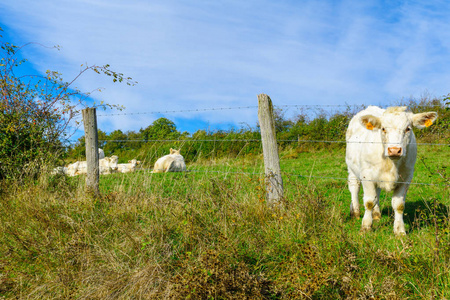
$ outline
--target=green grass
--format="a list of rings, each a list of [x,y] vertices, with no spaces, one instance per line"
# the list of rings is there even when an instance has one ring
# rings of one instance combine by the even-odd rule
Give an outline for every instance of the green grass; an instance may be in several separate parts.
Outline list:
[[[450,160],[450,153],[442,147],[423,146],[418,153],[427,160],[417,162],[414,182],[440,184],[436,185],[412,185],[407,196],[405,221],[408,235],[400,238],[394,236],[390,194],[382,193],[381,199],[382,219],[374,224],[373,230],[364,234],[360,232],[361,221],[349,218],[350,195],[345,180],[347,174],[343,148],[302,152],[292,149],[282,153],[281,165],[285,191],[285,208],[273,210],[266,207],[263,168],[260,155],[191,163],[187,173],[152,174],[146,169],[130,174],[114,174],[100,177],[101,197],[93,198],[84,193],[84,177],[68,178],[49,178],[44,176],[37,182],[2,187],[0,204],[0,298],[39,299],[338,299],[441,299],[450,297],[449,187],[441,184]]]

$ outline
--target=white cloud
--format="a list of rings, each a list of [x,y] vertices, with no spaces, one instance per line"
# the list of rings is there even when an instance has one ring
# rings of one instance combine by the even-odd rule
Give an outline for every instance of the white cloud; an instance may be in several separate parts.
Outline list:
[[[19,42],[34,41],[47,45],[59,44],[62,48],[59,52],[33,47],[26,54],[40,72],[50,69],[59,70],[68,80],[79,72],[81,64],[110,64],[112,68],[138,81],[135,87],[112,83],[110,79],[93,74],[79,79],[76,86],[87,91],[104,86],[105,92],[93,94],[94,98],[115,104],[124,104],[129,112],[179,110],[197,108],[257,105],[256,94],[268,93],[276,104],[300,104],[389,103],[410,95],[419,96],[426,91],[438,96],[448,93],[450,33],[450,4],[444,1],[395,3],[380,1],[230,1],[224,2],[198,1],[194,4],[175,0],[161,1],[121,1],[117,0],[51,1],[16,0],[0,4],[2,23],[11,29]],[[206,122],[256,123],[256,114],[242,111],[180,116],[183,120],[200,118]],[[101,121],[107,132],[116,129],[133,130],[148,126],[153,120],[152,115],[123,117]]]

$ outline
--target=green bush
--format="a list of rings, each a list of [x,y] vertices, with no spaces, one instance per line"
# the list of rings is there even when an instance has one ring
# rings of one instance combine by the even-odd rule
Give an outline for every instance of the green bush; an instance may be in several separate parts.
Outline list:
[[[71,87],[75,80],[88,70],[107,75],[113,77],[113,81],[125,81],[129,84],[134,84],[130,78],[124,78],[122,74],[110,70],[109,65],[101,66],[85,66],[71,82],[64,82],[60,73],[48,70],[45,75],[25,75],[19,76],[15,74],[24,74],[22,68],[26,65],[27,61],[21,57],[21,49],[29,44],[19,47],[11,44],[4,40],[0,29],[0,179],[11,178],[18,178],[24,175],[36,175],[42,172],[43,166],[54,165],[63,157],[63,145],[66,140],[67,136],[71,134],[68,129],[73,116],[79,113],[80,107],[84,105],[90,94],[82,92]],[[100,103],[99,107],[116,107],[118,106]]]
[[[53,94],[59,90],[57,86],[50,92],[41,89],[42,82],[33,77],[26,82],[14,74],[13,70],[25,62],[15,58],[19,48],[1,41],[0,86],[0,168],[0,178],[7,178],[16,177],[24,172],[34,174],[38,172],[42,163],[48,162],[57,158],[62,154],[62,147],[61,138],[65,127],[63,115],[67,112],[64,107],[56,107],[59,102]],[[50,78],[45,81],[54,83]]]

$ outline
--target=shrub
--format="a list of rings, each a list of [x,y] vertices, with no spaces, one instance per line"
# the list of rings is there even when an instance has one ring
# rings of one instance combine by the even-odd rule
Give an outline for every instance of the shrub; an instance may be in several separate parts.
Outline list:
[[[29,44],[19,47],[4,41],[0,30],[0,178],[18,178],[21,174],[36,175],[41,171],[43,165],[53,164],[60,159],[63,153],[63,144],[70,133],[68,129],[73,116],[79,113],[80,106],[84,106],[90,94],[82,92],[71,87],[75,80],[88,70],[114,77],[113,81],[124,81],[123,74],[109,70],[109,65],[101,66],[85,66],[71,82],[64,82],[60,73],[48,70],[45,75],[33,75],[17,76],[16,74],[24,73],[21,68],[28,62],[21,57],[21,49]],[[118,107],[101,102],[100,107]],[[124,79],[129,84],[134,84],[129,77]]]

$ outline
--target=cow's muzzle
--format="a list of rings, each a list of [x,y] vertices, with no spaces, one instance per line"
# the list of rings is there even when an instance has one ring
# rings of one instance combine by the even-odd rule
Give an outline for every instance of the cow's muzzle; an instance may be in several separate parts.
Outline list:
[[[388,147],[388,156],[393,158],[397,158],[402,156],[403,154],[403,149],[400,147]]]

